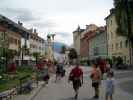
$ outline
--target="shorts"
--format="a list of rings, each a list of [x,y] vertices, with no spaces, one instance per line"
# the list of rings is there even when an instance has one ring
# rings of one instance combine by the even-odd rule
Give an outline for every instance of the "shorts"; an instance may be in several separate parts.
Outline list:
[[[79,79],[74,80],[73,78],[73,82],[72,80],[73,83],[73,86],[74,90],[80,89],[78,88],[81,87],[81,80]]]
[[[112,91],[108,91],[107,93],[106,91],[106,96],[112,96],[113,92]]]
[[[97,88],[99,88],[99,82],[92,82],[92,87]]]

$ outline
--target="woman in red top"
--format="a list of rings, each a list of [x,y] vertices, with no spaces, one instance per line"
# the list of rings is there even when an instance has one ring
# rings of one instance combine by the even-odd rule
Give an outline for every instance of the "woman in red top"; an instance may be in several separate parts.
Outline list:
[[[83,83],[83,72],[81,68],[80,69],[78,64],[77,63],[76,67],[71,70],[69,77],[69,81],[72,81],[73,85],[73,88],[75,92],[75,99],[77,99],[78,95],[79,86],[80,88]]]

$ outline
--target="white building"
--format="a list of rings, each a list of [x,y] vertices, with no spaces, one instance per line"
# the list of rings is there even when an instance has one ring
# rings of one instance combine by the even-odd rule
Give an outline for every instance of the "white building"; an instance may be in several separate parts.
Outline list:
[[[35,52],[37,52],[41,54],[41,55],[45,55],[45,40],[43,38],[39,37],[37,32],[36,31],[35,29],[33,33],[32,29],[29,37],[30,53],[31,53],[31,54]]]

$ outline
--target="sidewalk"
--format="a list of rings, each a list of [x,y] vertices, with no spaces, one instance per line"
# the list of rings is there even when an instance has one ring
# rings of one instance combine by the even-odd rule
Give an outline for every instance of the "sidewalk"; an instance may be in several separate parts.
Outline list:
[[[30,94],[26,95],[19,95],[13,100],[75,100],[73,99],[74,93],[72,88],[72,84],[68,83],[68,75],[72,67],[66,68],[67,72],[66,70],[66,76],[60,81],[56,83],[54,82],[55,78],[55,75],[52,76],[49,83],[47,87],[42,88],[41,82],[40,84],[37,89],[36,87]],[[89,67],[82,67],[84,72],[85,72],[84,79],[84,83],[82,87],[80,88],[79,95],[79,99],[77,100],[95,100],[93,99],[92,98],[94,94],[94,91],[91,85],[91,79],[89,77],[90,72],[91,68]],[[114,100],[132,100],[133,96],[133,95],[127,92],[120,87],[120,83],[122,83],[129,80],[132,80],[133,78],[132,79],[126,78],[122,79],[116,79],[116,85],[115,89]],[[105,92],[104,81],[102,81],[102,83],[100,87],[100,96],[99,100],[105,100]]]
[[[32,93],[26,94],[17,95],[16,98],[15,96],[13,100],[33,100],[34,97],[40,92],[43,87],[44,89],[43,85],[44,83],[43,82],[39,82],[38,86],[35,84],[33,84],[33,90],[30,92]]]

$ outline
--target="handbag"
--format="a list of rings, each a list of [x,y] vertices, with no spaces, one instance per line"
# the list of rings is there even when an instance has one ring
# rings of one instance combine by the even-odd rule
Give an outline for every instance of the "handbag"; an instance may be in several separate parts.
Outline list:
[[[70,75],[69,77],[69,81],[73,81],[74,79],[73,75]]]

